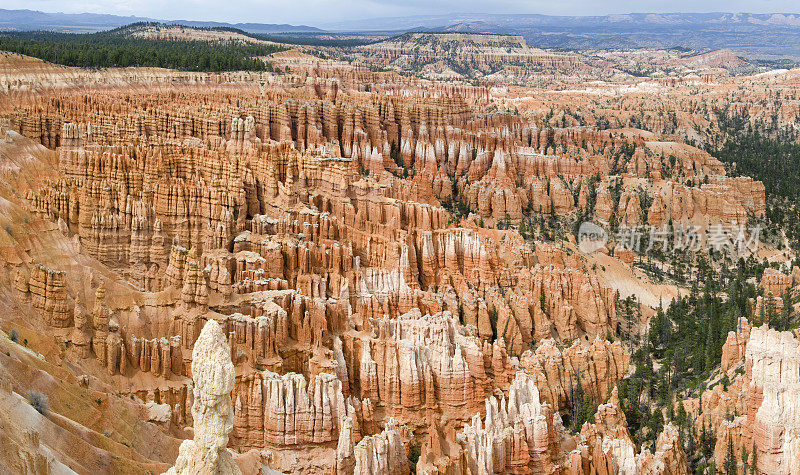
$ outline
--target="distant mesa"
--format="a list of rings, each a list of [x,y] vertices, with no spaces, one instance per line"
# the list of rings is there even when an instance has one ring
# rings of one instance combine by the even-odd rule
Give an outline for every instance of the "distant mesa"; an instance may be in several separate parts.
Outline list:
[[[749,63],[739,57],[732,51],[726,48],[683,58],[676,61],[677,64],[689,67],[722,68],[732,70],[747,66]]]
[[[266,33],[301,32],[322,32],[319,28],[302,25],[251,23],[231,23],[208,21],[170,20],[160,20],[144,17],[86,13],[73,14],[63,13],[49,13],[31,10],[18,10],[0,9],[0,30],[11,30],[15,31],[38,30],[84,33],[108,30],[139,22],[157,22],[204,28],[236,28],[251,33],[261,34]]]

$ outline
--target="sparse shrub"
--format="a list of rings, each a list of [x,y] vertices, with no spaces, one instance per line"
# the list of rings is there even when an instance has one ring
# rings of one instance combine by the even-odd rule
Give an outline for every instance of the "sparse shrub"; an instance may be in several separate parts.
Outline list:
[[[43,415],[47,415],[49,409],[49,405],[48,398],[44,394],[39,391],[34,391],[32,390],[27,392],[27,399],[30,405],[38,412]]]
[[[19,342],[19,335],[17,330],[16,329],[12,329],[9,334],[9,338],[12,342],[17,343]]]

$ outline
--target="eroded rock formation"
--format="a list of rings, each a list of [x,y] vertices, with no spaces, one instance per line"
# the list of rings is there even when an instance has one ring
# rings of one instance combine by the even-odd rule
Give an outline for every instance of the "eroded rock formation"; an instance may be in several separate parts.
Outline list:
[[[236,470],[228,448],[240,449],[253,467],[270,458],[283,471],[358,473],[408,473],[408,455],[420,446],[419,473],[684,473],[685,459],[674,428],[668,424],[652,448],[637,453],[613,387],[630,369],[630,347],[614,336],[624,321],[617,309],[624,291],[646,293],[633,273],[634,251],[618,250],[615,261],[580,254],[569,236],[555,237],[552,228],[580,217],[611,225],[731,225],[765,213],[764,184],[744,177],[728,177],[722,162],[665,131],[667,117],[604,98],[608,85],[593,84],[577,95],[545,89],[534,95],[504,87],[508,77],[537,82],[554,71],[583,70],[575,55],[535,51],[516,38],[477,35],[453,49],[432,43],[414,54],[425,75],[448,74],[442,58],[462,63],[500,88],[430,81],[288,52],[273,59],[291,67],[285,75],[251,73],[100,72],[94,83],[78,71],[53,72],[47,81],[56,91],[26,90],[32,80],[22,74],[0,75],[3,86],[27,92],[0,97],[11,131],[1,142],[50,147],[45,173],[34,174],[15,162],[3,169],[26,171],[13,199],[27,232],[12,227],[1,250],[18,314],[46,330],[49,360],[80,371],[81,394],[92,399],[119,389],[145,421],[170,437],[183,438],[174,472]],[[750,368],[737,384],[742,397],[718,388],[703,397],[704,418],[721,436],[756,444],[765,470],[785,471],[795,445],[791,419],[791,372],[753,361],[791,362],[792,344],[777,339],[767,349],[744,323],[723,347],[722,371]],[[561,415],[571,408],[576,387],[600,405],[595,422],[572,436],[561,427]],[[350,50],[375,65],[398,66],[412,55],[401,40]],[[789,283],[786,276],[766,271],[761,286],[778,300]],[[152,469],[165,470],[176,454],[152,453]],[[725,421],[725,409],[734,407],[752,419]],[[684,127],[706,111],[674,117]],[[769,308],[767,296],[753,302],[756,315]],[[39,241],[38,232],[55,234],[54,241]],[[675,107],[694,110],[698,105],[676,102]],[[620,272],[631,281],[610,282]]]
[[[723,463],[727,454],[728,441],[732,439],[736,455],[740,454],[743,448],[756,453],[757,469],[760,473],[775,473],[788,474],[797,472],[798,422],[795,409],[800,385],[798,381],[797,362],[800,346],[796,337],[790,332],[780,332],[763,326],[750,328],[743,325],[736,337],[731,333],[726,344],[729,349],[727,354],[739,353],[739,339],[749,332],[744,351],[744,374],[737,374],[733,382],[726,388],[718,384],[702,394],[700,413],[695,423],[697,428],[704,424],[716,433],[717,442],[714,453],[717,464]],[[725,362],[732,359],[729,355],[722,363],[731,369],[736,366]]]
[[[169,470],[167,474],[242,474],[227,449],[228,435],[233,428],[234,416],[230,393],[233,389],[235,380],[234,367],[230,359],[230,351],[219,324],[213,320],[209,320],[204,326],[192,352],[192,370],[194,401],[192,407],[194,438],[181,443],[179,455],[174,467]]]

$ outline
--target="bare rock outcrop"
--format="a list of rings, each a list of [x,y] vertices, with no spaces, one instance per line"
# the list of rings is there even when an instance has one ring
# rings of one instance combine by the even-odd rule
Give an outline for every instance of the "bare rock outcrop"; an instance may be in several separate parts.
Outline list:
[[[534,352],[528,350],[520,356],[520,367],[530,374],[539,388],[542,400],[547,402],[556,410],[570,406],[569,397],[575,387],[580,387],[596,401],[605,401],[610,395],[617,382],[622,379],[628,370],[630,357],[618,340],[612,343],[598,336],[590,343],[575,340],[568,348],[560,349],[552,339],[544,339]]]
[[[406,475],[410,473],[406,451],[396,424],[393,418],[389,418],[384,429],[380,434],[364,437],[355,447],[354,451],[355,465],[353,474],[358,475],[378,475],[382,474],[397,475]]]
[[[194,402],[192,408],[192,414],[194,422],[194,439],[185,441],[181,444],[178,457],[174,467],[169,470],[167,474],[242,474],[227,449],[228,435],[233,428],[234,416],[230,393],[233,389],[235,380],[234,367],[230,359],[230,350],[220,327],[216,321],[210,319],[203,328],[192,352],[192,375],[194,383]]]
[[[333,374],[319,373],[309,383],[302,374],[290,373],[280,375],[267,371],[250,373],[237,379],[234,394],[235,400],[234,439],[238,445],[250,447],[279,446],[292,446],[306,444],[318,444],[338,440],[343,416],[347,416],[348,412],[342,392],[341,382]]]
[[[654,453],[647,449],[637,454],[635,445],[628,429],[627,422],[621,408],[616,386],[608,402],[598,406],[595,416],[595,423],[585,423],[581,430],[577,443],[577,449],[570,454],[570,462],[572,473],[619,474],[635,475],[640,474],[666,474],[683,475],[687,474],[686,456],[678,436],[678,429],[671,424],[667,424],[657,439]]]
[[[474,416],[471,423],[456,437],[463,453],[464,472],[477,475],[499,473],[547,473],[552,471],[554,462],[560,457],[561,423],[560,417],[546,404],[540,403],[539,392],[533,380],[525,372],[518,372],[510,388],[508,398],[491,396],[485,401],[486,415],[483,421],[478,413]]]
[[[728,333],[726,341],[723,345],[722,350],[721,367],[722,371],[726,371],[740,363],[744,359],[747,345],[750,335],[751,326],[745,317],[740,317],[737,324],[737,329]]]
[[[751,376],[750,389],[752,398],[762,399],[760,406],[752,413],[748,411],[747,420],[753,422],[752,435],[758,454],[758,470],[767,473],[796,473],[798,469],[798,454],[800,454],[800,343],[791,332],[780,332],[764,327],[752,328],[746,352],[747,374]]]
[[[764,287],[766,293],[770,293],[775,297],[782,297],[784,293],[792,284],[792,280],[791,276],[785,274],[776,269],[766,268],[764,271],[762,278],[759,284],[763,289]]]
[[[800,445],[800,419],[797,415],[800,404],[800,375],[798,368],[800,360],[800,343],[793,333],[777,331],[766,326],[756,327],[741,324],[736,336],[731,332],[726,343],[728,349],[723,355],[723,365],[729,369],[737,366],[734,357],[744,350],[744,374],[734,373],[734,379],[726,386],[718,384],[702,393],[699,415],[695,420],[695,429],[705,426],[716,434],[715,461],[720,467],[727,456],[728,440],[732,441],[737,457],[743,448],[756,453],[757,469],[760,473],[790,474],[798,472],[797,456]],[[740,341],[748,332],[749,336],[743,348]]]

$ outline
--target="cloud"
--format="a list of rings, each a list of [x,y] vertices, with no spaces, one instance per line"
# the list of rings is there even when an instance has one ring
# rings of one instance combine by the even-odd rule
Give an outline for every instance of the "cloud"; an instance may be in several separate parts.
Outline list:
[[[134,0],[74,0],[68,3],[52,0],[4,0],[2,7],[8,9],[27,9],[51,12],[80,13],[84,12],[142,16],[159,19],[211,20],[234,22],[289,23],[318,25],[340,21],[382,17],[439,14],[455,12],[480,13],[537,13],[557,15],[599,15],[615,13],[644,12],[736,12],[764,13],[769,12],[800,13],[800,4],[795,0],[707,0],[701,3],[694,0],[614,0],[603,2],[595,0],[499,0],[490,1],[460,0],[230,0]]]

